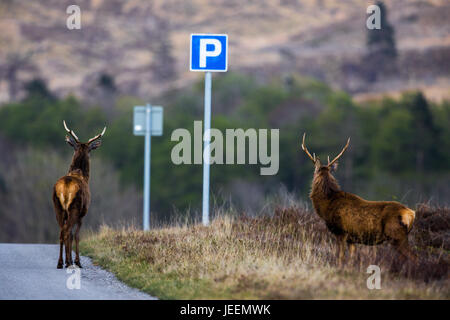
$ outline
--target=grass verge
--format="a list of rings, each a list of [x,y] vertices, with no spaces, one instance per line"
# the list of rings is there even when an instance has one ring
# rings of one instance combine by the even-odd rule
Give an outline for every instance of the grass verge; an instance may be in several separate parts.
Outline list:
[[[209,227],[190,225],[163,228],[145,232],[133,229],[114,230],[103,226],[99,233],[88,236],[81,244],[82,253],[91,257],[95,263],[111,271],[122,281],[161,299],[450,299],[448,270],[449,262],[448,242],[445,237],[438,242],[436,234],[449,234],[450,209],[433,210],[426,208],[419,210],[416,230],[409,236],[421,261],[417,264],[399,263],[396,254],[386,245],[376,247],[358,246],[355,257],[342,267],[338,267],[335,258],[335,242],[323,223],[316,215],[306,210],[294,207],[276,211],[274,215],[255,218],[233,218],[225,216],[215,218]],[[367,285],[367,267],[374,264],[381,267],[381,290],[368,290]],[[437,228],[442,232],[442,223],[447,224],[442,233],[430,230],[437,220],[441,221]],[[428,234],[434,234],[434,245],[430,245],[431,240]]]

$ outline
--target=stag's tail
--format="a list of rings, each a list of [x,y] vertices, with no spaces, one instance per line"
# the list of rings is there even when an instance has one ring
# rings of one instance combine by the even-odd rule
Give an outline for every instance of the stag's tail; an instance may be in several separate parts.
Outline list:
[[[79,189],[79,184],[72,180],[73,179],[69,179],[65,178],[61,179],[56,183],[55,188],[55,192],[63,210],[67,212]]]
[[[406,226],[408,232],[410,232],[412,228],[413,223],[415,219],[415,211],[408,208],[406,208],[402,210],[400,214],[401,218],[401,222]]]
[[[64,210],[67,210],[73,198],[71,192],[68,192],[68,196],[65,199],[64,192],[60,192],[58,196],[59,199],[62,207],[63,207]]]

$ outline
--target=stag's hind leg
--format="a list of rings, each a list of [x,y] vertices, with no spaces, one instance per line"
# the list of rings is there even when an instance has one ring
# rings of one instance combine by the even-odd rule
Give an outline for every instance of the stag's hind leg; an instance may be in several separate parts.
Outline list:
[[[79,252],[79,232],[82,224],[81,219],[77,224],[77,225],[75,233],[76,252],[75,264],[80,268],[82,268],[80,261]]]
[[[64,238],[65,250],[65,254],[66,258],[65,265],[67,267],[73,265],[72,252],[72,246],[73,236],[72,232],[73,226],[73,221],[69,218],[66,222],[63,229]]]
[[[407,227],[402,223],[400,219],[393,218],[385,224],[385,234],[389,239],[391,244],[402,257],[405,261],[409,259],[414,262],[417,262],[417,257],[413,253],[410,248],[408,240],[408,234]]]
[[[72,265],[73,264],[72,259],[71,245],[72,231],[70,226],[69,228],[69,221],[67,221],[65,226],[64,227],[64,236],[65,256],[65,266],[68,267]]]
[[[59,257],[57,267],[58,269],[62,269],[63,267],[63,249],[64,237],[63,230],[61,227],[59,239],[60,241],[60,246]]]
[[[63,268],[63,254],[64,234],[64,230],[63,232],[65,221],[65,214],[63,209],[55,192],[53,192],[53,203],[57,221],[60,228],[59,241],[60,246],[59,257],[57,265],[58,270],[59,269]]]

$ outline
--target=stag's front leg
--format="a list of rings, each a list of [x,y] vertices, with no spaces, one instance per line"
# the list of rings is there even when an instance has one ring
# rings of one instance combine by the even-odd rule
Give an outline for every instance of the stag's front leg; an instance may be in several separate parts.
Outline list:
[[[349,246],[349,252],[350,256],[349,257],[351,261],[353,259],[356,247],[354,243],[350,243]]]
[[[76,254],[75,263],[79,268],[82,268],[80,261],[79,252],[79,233],[81,226],[81,221],[79,221],[77,225],[77,227],[75,233],[76,250]]]
[[[346,241],[346,236],[337,236],[337,240],[338,244],[337,249],[337,253],[338,267],[342,267],[343,265],[343,261],[345,254],[347,244]]]

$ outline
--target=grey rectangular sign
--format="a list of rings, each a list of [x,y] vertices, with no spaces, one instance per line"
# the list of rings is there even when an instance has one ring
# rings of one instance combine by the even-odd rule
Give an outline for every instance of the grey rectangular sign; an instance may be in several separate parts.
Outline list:
[[[144,136],[147,130],[146,125],[146,106],[134,106],[133,127],[133,131],[134,135],[139,136]],[[163,107],[159,106],[151,106],[151,136],[161,136],[163,133]]]

